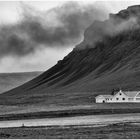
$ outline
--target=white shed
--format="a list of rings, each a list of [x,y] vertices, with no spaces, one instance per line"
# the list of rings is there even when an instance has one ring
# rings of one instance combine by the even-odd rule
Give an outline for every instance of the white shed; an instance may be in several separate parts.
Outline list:
[[[111,95],[99,95],[95,97],[96,103],[104,103],[112,100],[113,96]]]

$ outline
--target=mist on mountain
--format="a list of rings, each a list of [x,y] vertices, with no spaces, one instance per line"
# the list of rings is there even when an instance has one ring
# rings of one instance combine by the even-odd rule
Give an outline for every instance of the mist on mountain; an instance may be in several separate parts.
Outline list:
[[[54,8],[46,12],[41,12],[34,9],[33,8],[26,5],[22,5],[22,7],[23,11],[21,20],[19,20],[16,24],[12,24],[0,25],[0,57],[2,58],[6,56],[16,56],[21,57],[34,53],[38,50],[41,50],[49,47],[50,48],[63,48],[71,46],[81,40],[83,34],[85,29],[95,20],[102,20],[106,18],[107,18],[107,10],[105,9],[99,9],[97,8],[93,5],[82,5],[76,2],[67,2],[62,5],[62,6]]]

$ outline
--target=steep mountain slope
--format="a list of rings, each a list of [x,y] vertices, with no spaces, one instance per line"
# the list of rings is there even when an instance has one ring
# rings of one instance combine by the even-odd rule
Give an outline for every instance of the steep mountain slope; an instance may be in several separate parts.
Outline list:
[[[13,88],[18,87],[18,86],[23,84],[28,81],[31,80],[43,72],[39,72],[39,71],[37,72],[31,72],[15,73],[0,73],[0,93],[7,91]]]
[[[84,39],[81,43],[74,48],[72,52],[67,55],[64,59],[60,61],[54,66],[47,71],[42,74],[38,77],[27,83],[17,88],[5,93],[0,96],[0,104],[36,104],[38,103],[50,105],[51,104],[56,105],[61,104],[88,104],[93,102],[94,96],[101,92],[105,93],[108,92],[115,88],[120,88],[127,90],[140,90],[140,16],[140,6],[133,6],[126,9],[116,14],[111,14],[109,19],[103,22],[99,21],[94,22],[85,32]]]

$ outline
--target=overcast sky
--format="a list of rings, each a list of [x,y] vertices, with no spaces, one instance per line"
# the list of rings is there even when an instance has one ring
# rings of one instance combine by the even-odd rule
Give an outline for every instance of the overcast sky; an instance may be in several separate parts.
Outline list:
[[[124,9],[131,5],[135,5],[140,3],[139,1],[103,1],[86,0],[76,1],[56,0],[58,1],[49,0],[51,1],[36,1],[38,2],[32,1],[0,1],[0,67],[0,72],[12,72],[35,71],[42,71],[46,70],[55,64],[72,50],[74,46],[80,42],[83,38],[83,33],[86,28],[95,20],[103,20],[107,18],[109,13],[115,13],[122,9]]]

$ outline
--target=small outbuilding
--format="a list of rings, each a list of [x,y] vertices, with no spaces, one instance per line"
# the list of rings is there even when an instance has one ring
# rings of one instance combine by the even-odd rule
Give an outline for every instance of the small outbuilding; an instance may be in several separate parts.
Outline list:
[[[111,95],[99,95],[95,97],[96,103],[104,103],[110,101],[108,100],[112,100],[113,96]]]

